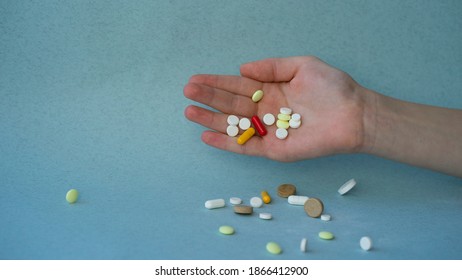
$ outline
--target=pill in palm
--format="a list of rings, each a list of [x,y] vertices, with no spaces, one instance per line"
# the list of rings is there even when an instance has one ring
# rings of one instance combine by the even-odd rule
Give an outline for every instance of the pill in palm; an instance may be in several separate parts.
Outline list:
[[[264,92],[261,90],[257,90],[257,92],[256,90],[252,96],[252,101],[256,103],[257,102],[258,102],[263,98]]]
[[[211,200],[207,200],[205,203],[205,207],[208,209],[211,209],[220,208],[225,206],[225,200],[223,199],[215,199]]]
[[[286,138],[287,138],[288,134],[288,133],[287,129],[282,128],[278,128],[276,131],[276,136],[277,138],[282,140]]]
[[[282,107],[281,106],[280,111],[281,114],[290,115],[292,114],[292,109],[291,109],[287,107]]]
[[[244,133],[238,137],[237,142],[238,144],[242,145],[246,143],[255,133],[255,129],[253,127],[249,127]]]
[[[291,117],[290,115],[280,113],[279,115],[278,113],[278,120],[288,121],[292,118]]]
[[[264,115],[263,120],[264,124],[269,125],[267,126],[273,125],[275,121],[275,116],[270,113],[268,113]]]
[[[235,125],[229,125],[226,130],[228,135],[232,137],[237,136],[239,132],[239,128]]]
[[[276,123],[276,125],[279,129],[280,128],[288,129],[290,125],[289,126],[289,121],[283,120],[278,119]]]
[[[237,126],[239,123],[239,118],[237,116],[233,115],[229,115],[227,119],[227,123],[230,125],[232,125]]]
[[[258,116],[257,117],[256,115],[251,118],[251,121],[253,125],[261,137],[267,134],[267,131],[265,127],[261,121]]]
[[[295,113],[291,115],[291,120],[297,121],[301,121],[301,115],[297,113]]]
[[[297,121],[292,119],[289,122],[289,127],[292,128],[299,128],[301,124],[301,121]]]
[[[243,130],[247,130],[251,125],[251,121],[247,118],[241,118],[239,121],[239,128]]]

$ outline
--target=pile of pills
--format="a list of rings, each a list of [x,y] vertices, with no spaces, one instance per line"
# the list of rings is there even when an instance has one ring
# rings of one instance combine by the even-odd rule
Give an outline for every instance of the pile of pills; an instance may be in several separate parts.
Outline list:
[[[331,215],[323,213],[324,209],[324,203],[318,198],[311,197],[300,195],[296,195],[296,187],[292,184],[282,184],[277,187],[277,193],[280,198],[287,198],[288,204],[302,206],[309,217],[316,218],[326,222],[331,220]],[[243,215],[252,215],[254,211],[254,208],[261,208],[264,204],[268,204],[271,202],[271,198],[267,190],[261,191],[261,198],[256,196],[249,199],[250,206],[242,204],[242,199],[237,197],[231,197],[228,202],[233,205],[233,210],[236,214]],[[205,202],[205,208],[212,209],[225,207],[225,200],[220,198],[221,199],[213,199]],[[279,244],[273,241],[271,241],[266,244],[266,250],[272,254],[282,254],[282,249]],[[372,239],[368,236],[363,236],[360,240],[359,244],[361,248],[366,251],[370,250],[372,247]],[[235,233],[234,227],[228,225],[224,225],[219,228],[219,232],[224,235],[231,235]],[[325,240],[333,240],[335,237],[333,233],[323,230],[318,233],[318,238]],[[341,195],[345,194],[345,188],[349,190],[356,184],[355,180],[351,179],[341,187]],[[308,247],[308,241],[306,238],[302,238],[300,244],[300,252],[306,252]],[[258,215],[261,220],[272,220],[272,214],[267,212],[262,212]]]
[[[265,126],[271,126],[276,122],[277,129],[275,134],[278,139],[284,139],[288,137],[288,128],[298,128],[301,124],[301,115],[297,113],[292,114],[292,109],[285,107],[280,108],[277,121],[274,115],[270,113],[265,114],[263,117],[263,123],[257,115],[252,116],[251,119],[245,117],[241,118],[234,115],[229,115],[227,119],[228,126],[226,131],[229,136],[234,137],[238,135],[240,130],[244,131],[241,136],[238,137],[237,142],[238,144],[243,145],[244,144],[257,133],[261,136],[265,136],[267,134],[267,130]],[[264,93],[262,90],[257,90],[252,96],[252,101],[256,103],[263,99]]]

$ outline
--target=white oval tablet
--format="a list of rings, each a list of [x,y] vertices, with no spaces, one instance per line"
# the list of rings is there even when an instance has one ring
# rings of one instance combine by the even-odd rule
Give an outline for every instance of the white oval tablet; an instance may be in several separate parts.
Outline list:
[[[246,129],[250,128],[251,123],[250,119],[246,118],[242,118],[241,120],[240,118],[239,124],[239,128],[241,128],[243,130],[248,130]]]
[[[360,239],[360,246],[363,250],[367,251],[371,249],[372,247],[372,241],[370,237],[366,236],[365,236]]]
[[[278,128],[275,133],[277,138],[282,140],[286,138],[288,135],[288,131],[286,129],[282,128]]]
[[[237,126],[239,123],[239,118],[237,116],[233,115],[229,115],[227,119],[227,123],[230,125],[232,125]]]
[[[241,199],[237,197],[231,197],[229,201],[231,204],[236,205],[240,204],[242,203],[242,199]]]
[[[237,136],[237,135],[239,132],[239,128],[235,125],[229,125],[227,128],[227,134],[232,137]]]
[[[288,203],[294,205],[304,205],[307,200],[310,198],[306,196],[292,195],[290,195],[288,198]]]
[[[275,116],[270,113],[268,113],[264,115],[263,120],[264,123],[269,126],[274,124],[275,120]]]
[[[263,204],[263,202],[261,198],[259,197],[252,197],[250,200],[250,205],[255,208],[258,208],[262,206]]]
[[[259,216],[260,219],[264,219],[267,220],[272,219],[272,214],[270,213],[260,213]]]
[[[351,179],[348,181],[339,188],[338,191],[341,195],[343,195],[347,193],[349,191],[356,185],[356,183],[355,179]]]

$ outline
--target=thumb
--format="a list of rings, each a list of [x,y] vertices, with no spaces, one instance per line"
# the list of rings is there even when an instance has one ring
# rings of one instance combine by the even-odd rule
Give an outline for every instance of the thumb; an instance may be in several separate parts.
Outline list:
[[[242,76],[263,82],[287,82],[291,80],[296,74],[301,65],[302,65],[308,61],[309,57],[290,57],[286,58],[272,58],[251,62],[241,65],[240,70]]]

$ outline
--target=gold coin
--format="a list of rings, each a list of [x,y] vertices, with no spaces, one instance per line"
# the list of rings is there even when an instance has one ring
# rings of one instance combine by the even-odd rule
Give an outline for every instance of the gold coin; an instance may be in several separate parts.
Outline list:
[[[318,218],[322,213],[324,209],[324,207],[322,201],[316,198],[310,198],[305,202],[304,207],[304,209],[308,216],[315,218]]]
[[[290,184],[283,184],[279,186],[277,192],[278,190],[278,195],[285,198],[291,196],[289,195],[294,195],[296,192],[296,188],[294,185]]]
[[[245,205],[235,205],[234,208],[234,212],[238,214],[243,214],[248,215],[253,213],[253,207]]]

